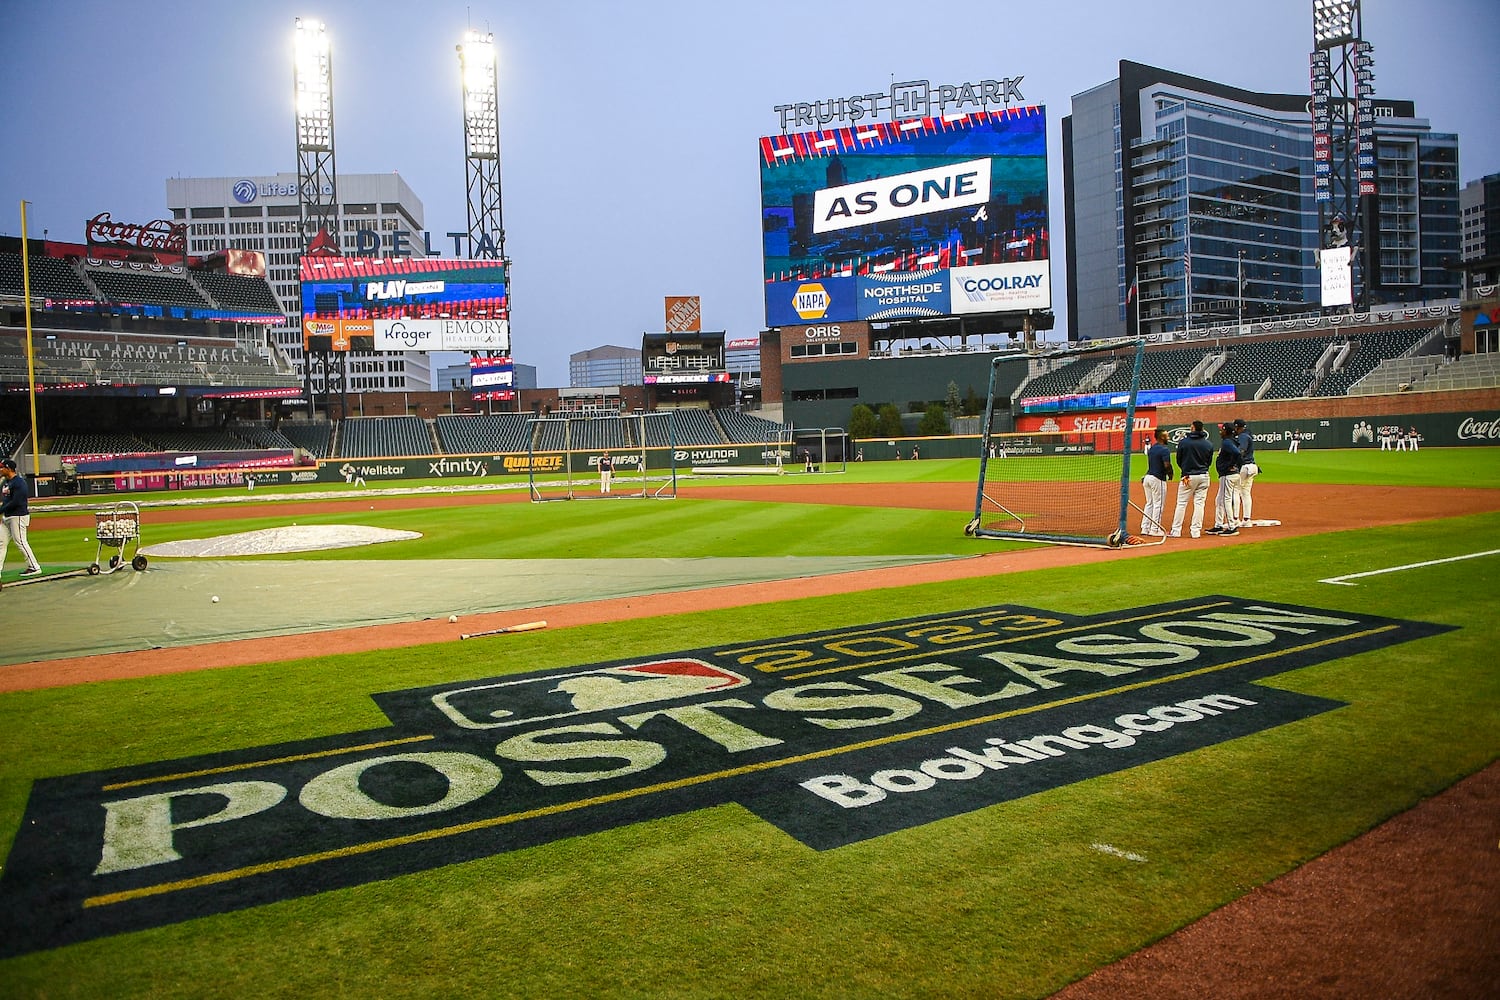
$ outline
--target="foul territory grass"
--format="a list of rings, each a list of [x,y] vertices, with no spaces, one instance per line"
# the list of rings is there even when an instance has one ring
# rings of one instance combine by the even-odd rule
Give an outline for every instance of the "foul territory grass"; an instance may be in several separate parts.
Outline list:
[[[684,649],[1005,602],[1092,614],[1217,593],[1457,625],[1456,631],[1282,674],[1262,683],[1346,702],[1347,707],[1191,753],[829,851],[812,851],[736,805],[718,807],[374,883],[11,959],[0,964],[6,995],[148,997],[250,996],[946,996],[1041,997],[1383,821],[1500,756],[1500,674],[1489,666],[1500,637],[1500,557],[1476,558],[1359,579],[1357,588],[1318,583],[1319,579],[1494,549],[1500,514],[1261,543],[1160,553],[1147,558],[433,646],[0,695],[0,719],[8,750],[0,761],[0,842],[9,850],[32,779],[378,727],[385,721],[368,696],[373,692]],[[631,528],[589,536],[587,556],[632,554],[634,517],[675,519],[690,501],[475,508],[476,516],[559,519],[573,532],[618,517]],[[405,512],[404,519],[462,555],[495,542],[493,520],[468,523],[462,509]],[[735,554],[786,552],[802,538],[728,515],[724,538]],[[565,555],[573,543],[526,519],[525,529],[543,533],[526,552]],[[702,510],[761,513],[759,504],[704,500]],[[920,528],[910,545],[946,538],[935,524]],[[1483,464],[1494,452],[1457,452]],[[1405,462],[1427,453],[1366,458]]]

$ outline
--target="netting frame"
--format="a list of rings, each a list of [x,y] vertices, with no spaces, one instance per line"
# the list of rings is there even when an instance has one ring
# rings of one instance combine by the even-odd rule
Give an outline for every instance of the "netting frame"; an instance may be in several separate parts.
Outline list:
[[[1116,504],[1109,515],[1108,530],[1097,533],[1028,530],[1027,519],[985,491],[992,451],[998,452],[1003,436],[994,431],[997,374],[1002,358],[992,360],[984,421],[974,507],[971,519],[963,531],[971,537],[1110,548],[1162,543],[1163,538],[1146,539],[1130,533],[1128,525],[1132,511],[1144,515],[1144,510],[1132,502],[1130,493],[1132,456],[1134,452],[1135,415],[1145,343],[1142,339],[1135,341],[1132,375],[1125,405],[1121,452],[1121,467]],[[1006,518],[1015,523],[1015,528],[998,527],[992,520],[1002,522]],[[1037,482],[1039,488],[1048,484]]]
[[[678,483],[676,419],[672,411],[646,411],[619,415],[571,415],[535,417],[528,420],[528,492],[531,502],[539,503],[563,500],[676,499]],[[635,444],[620,448],[584,447],[576,441],[573,431],[576,425],[602,420],[623,422],[633,430]],[[598,459],[606,451],[615,459],[612,491],[604,494],[599,488]],[[538,447],[544,427],[561,424],[563,431],[562,449]],[[648,445],[645,430],[653,421],[666,427],[666,445]],[[561,458],[555,474],[561,479],[539,479],[539,469],[547,470],[552,455]],[[630,456],[634,461],[621,465],[616,456]]]

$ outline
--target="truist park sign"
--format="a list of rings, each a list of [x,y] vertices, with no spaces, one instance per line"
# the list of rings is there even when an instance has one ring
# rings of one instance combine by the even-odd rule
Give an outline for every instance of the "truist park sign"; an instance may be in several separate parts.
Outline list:
[[[934,85],[928,79],[893,83],[888,92],[872,92],[831,98],[824,100],[777,105],[772,109],[779,115],[781,130],[825,127],[833,124],[848,125],[887,119],[893,122],[986,110],[1026,103],[1019,88],[1024,76],[1017,76],[951,85]]]

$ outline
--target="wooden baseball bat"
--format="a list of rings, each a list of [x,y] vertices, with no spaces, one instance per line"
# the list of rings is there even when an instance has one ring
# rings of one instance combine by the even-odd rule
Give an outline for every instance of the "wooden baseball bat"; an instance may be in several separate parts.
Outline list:
[[[547,621],[541,620],[518,624],[497,629],[473,633],[460,634],[460,640],[503,634],[537,630],[547,627]]]

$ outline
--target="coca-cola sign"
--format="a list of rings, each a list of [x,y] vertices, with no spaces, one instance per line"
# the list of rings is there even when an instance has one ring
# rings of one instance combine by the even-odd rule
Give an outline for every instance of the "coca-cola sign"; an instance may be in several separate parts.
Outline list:
[[[175,223],[165,219],[154,220],[145,224],[118,223],[112,220],[109,212],[101,212],[86,223],[86,238],[89,246],[99,245],[144,250],[149,252],[183,256],[186,251],[187,228],[185,223]]]
[[[1459,440],[1500,440],[1500,419],[1480,420],[1471,417],[1465,419],[1460,423],[1457,434]]]

